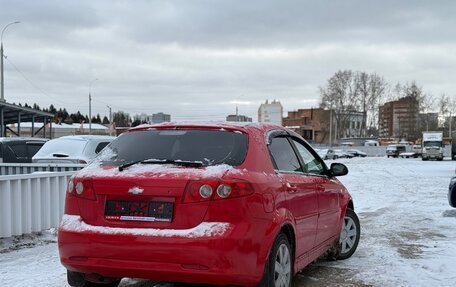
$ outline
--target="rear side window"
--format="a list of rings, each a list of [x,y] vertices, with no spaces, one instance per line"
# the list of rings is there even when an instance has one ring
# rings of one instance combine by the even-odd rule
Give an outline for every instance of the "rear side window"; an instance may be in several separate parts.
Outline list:
[[[247,153],[248,143],[248,136],[242,133],[214,130],[142,130],[125,133],[120,136],[101,152],[97,158],[103,165],[120,165],[131,162],[149,159],[193,161],[203,163],[204,166],[223,164],[227,164],[233,166],[238,166],[244,161]]]
[[[287,138],[281,137],[277,137],[273,138],[269,146],[269,150],[274,162],[277,169],[281,171],[296,172],[303,172],[298,159],[294,151]]]
[[[27,156],[30,158],[32,158],[41,148],[44,144],[44,142],[28,142],[26,143],[27,149]]]
[[[105,147],[110,143],[108,142],[102,142],[98,144],[95,150],[96,155],[97,154]]]
[[[26,143],[24,142],[12,142],[9,146],[16,158],[27,158],[27,150]]]

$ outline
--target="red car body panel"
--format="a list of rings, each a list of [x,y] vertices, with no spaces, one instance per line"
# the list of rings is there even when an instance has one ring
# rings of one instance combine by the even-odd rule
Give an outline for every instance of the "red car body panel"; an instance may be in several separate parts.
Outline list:
[[[170,123],[157,126],[144,126],[129,130],[166,129],[223,130],[248,134],[248,152],[243,163],[216,176],[218,180],[225,179],[240,180],[250,183],[254,191],[251,195],[235,198],[187,203],[183,203],[183,194],[189,180],[204,179],[207,168],[173,167],[158,172],[153,170],[134,174],[111,171],[114,168],[102,168],[97,172],[83,170],[73,177],[78,178],[88,178],[93,182],[94,199],[85,199],[67,193],[65,208],[67,223],[63,220],[59,232],[58,242],[61,262],[68,270],[114,278],[128,277],[180,282],[254,286],[261,280],[270,251],[277,235],[286,226],[292,230],[295,257],[294,272],[298,271],[322,254],[336,240],[341,229],[343,216],[351,198],[347,191],[337,179],[323,176],[307,176],[291,174],[280,174],[275,171],[267,146],[267,133],[273,130],[286,130],[281,127],[268,125],[204,124],[195,125],[191,124],[183,125]],[[134,200],[139,198],[146,201],[156,200],[173,202],[175,213],[172,222],[150,222],[109,220],[104,217],[105,203],[108,199]],[[221,232],[193,235],[189,230],[197,229],[207,223],[223,223],[226,228]],[[128,189],[141,186],[143,192],[139,194],[129,194]],[[152,230],[159,235],[148,234]]]

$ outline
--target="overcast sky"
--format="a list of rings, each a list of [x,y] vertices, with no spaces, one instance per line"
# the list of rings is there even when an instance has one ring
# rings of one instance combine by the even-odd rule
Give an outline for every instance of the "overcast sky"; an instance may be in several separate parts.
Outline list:
[[[65,107],[71,112],[80,111],[88,114],[88,96],[90,83],[97,78],[92,87],[93,113],[108,114],[107,103],[115,110],[122,110],[131,114],[163,112],[171,114],[173,119],[223,119],[239,105],[239,112],[257,119],[257,107],[266,99],[277,99],[281,101],[285,111],[318,106],[319,99],[318,87],[323,85],[338,70],[348,69],[378,73],[391,83],[416,81],[425,91],[438,95],[444,92],[456,97],[456,1],[292,1],[240,0],[124,1],[0,0],[0,29],[10,22],[18,20],[22,22],[7,29],[3,38],[5,53],[5,97],[8,102],[37,103],[41,106]]]

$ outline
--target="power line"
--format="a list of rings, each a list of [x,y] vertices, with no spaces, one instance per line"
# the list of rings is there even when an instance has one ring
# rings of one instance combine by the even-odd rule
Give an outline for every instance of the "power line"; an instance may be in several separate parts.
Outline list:
[[[35,84],[18,68],[9,58],[5,57],[5,58],[12,67],[34,88],[39,91],[39,92],[45,96],[46,96],[55,101],[57,101],[63,104],[68,105],[73,105],[73,106],[78,104],[82,102],[76,103],[71,103],[63,101],[54,97],[50,95],[42,89]]]

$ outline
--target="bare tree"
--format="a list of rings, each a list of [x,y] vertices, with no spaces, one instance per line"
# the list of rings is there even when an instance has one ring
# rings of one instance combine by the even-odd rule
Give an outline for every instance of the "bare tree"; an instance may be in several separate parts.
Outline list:
[[[348,127],[348,117],[350,116],[349,112],[357,109],[356,105],[359,91],[354,71],[349,70],[337,71],[328,81],[327,85],[324,87],[320,87],[321,102],[320,105],[323,108],[334,110],[335,114],[334,116],[337,124],[335,131],[336,137],[340,137],[345,129],[346,131]]]
[[[444,126],[445,118],[449,111],[450,99],[446,94],[442,93],[439,97],[437,102],[440,119],[442,126]]]
[[[385,97],[388,89],[388,85],[384,78],[376,74],[368,74],[364,72],[358,72],[356,76],[359,92],[358,97],[359,105],[358,105],[363,114],[363,118],[361,130],[365,137],[368,128],[371,130],[377,126],[378,120],[378,107]]]

